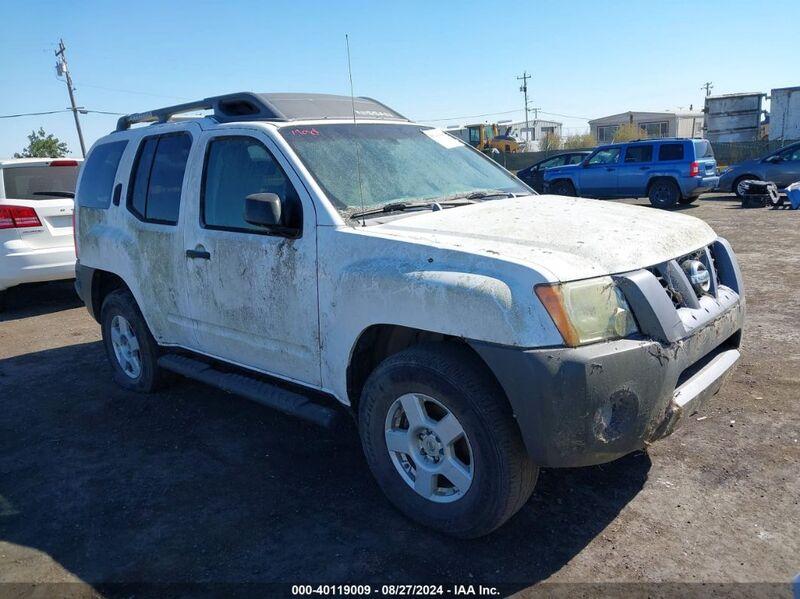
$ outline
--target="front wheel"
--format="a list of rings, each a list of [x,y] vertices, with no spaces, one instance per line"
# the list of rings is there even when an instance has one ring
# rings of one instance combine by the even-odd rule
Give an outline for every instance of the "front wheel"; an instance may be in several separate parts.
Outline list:
[[[477,357],[468,348],[441,343],[415,346],[389,357],[371,374],[365,386],[359,408],[360,435],[368,464],[385,494],[404,514],[422,524],[457,537],[472,538],[487,534],[501,525],[521,508],[533,490],[538,472],[527,454],[507,401],[502,391]]]
[[[576,196],[576,191],[574,186],[571,181],[567,180],[559,180],[554,183],[552,187],[552,192],[554,195],[569,196]]]
[[[676,183],[670,179],[659,179],[652,183],[649,190],[648,197],[651,204],[655,207],[664,209],[673,208],[681,197],[680,191]]]

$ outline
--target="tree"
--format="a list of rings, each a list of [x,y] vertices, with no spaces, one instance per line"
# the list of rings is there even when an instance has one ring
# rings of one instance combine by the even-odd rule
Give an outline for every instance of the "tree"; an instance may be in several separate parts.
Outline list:
[[[52,134],[47,134],[41,126],[38,131],[32,131],[28,137],[29,143],[27,147],[23,149],[21,153],[14,153],[14,158],[29,158],[33,157],[52,158],[59,158],[65,156],[68,152],[68,148],[66,143],[61,141]]]
[[[643,139],[647,138],[647,133],[638,126],[633,123],[627,123],[618,127],[618,128],[614,135],[613,140],[615,142],[621,142],[630,141],[638,139]]]
[[[577,134],[569,136],[564,139],[563,148],[566,149],[581,149],[592,148],[597,145],[597,139],[590,133],[586,133],[584,134]]]
[[[549,151],[558,150],[561,146],[561,140],[560,136],[556,133],[552,132],[547,132],[541,140],[539,146],[540,151]]]

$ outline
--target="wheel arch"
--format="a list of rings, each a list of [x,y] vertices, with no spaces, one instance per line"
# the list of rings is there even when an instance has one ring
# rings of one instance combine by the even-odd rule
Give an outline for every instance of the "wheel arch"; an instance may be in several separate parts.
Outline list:
[[[679,183],[677,179],[674,175],[662,174],[658,174],[653,176],[648,180],[645,193],[646,196],[649,196],[652,187],[656,182],[664,180],[668,180],[672,182],[677,188],[680,196],[683,197],[683,192]]]
[[[462,338],[422,329],[392,324],[374,324],[363,330],[354,343],[350,355],[346,372],[348,398],[352,411],[357,414],[359,402],[364,385],[369,376],[383,360],[412,346],[425,342],[453,344],[466,348],[481,363],[503,394],[504,401],[509,401],[502,386],[492,368],[468,340]]]
[[[89,298],[85,298],[92,315],[96,321],[100,322],[101,311],[103,302],[108,295],[112,292],[119,289],[124,289],[133,295],[130,288],[121,276],[109,271],[94,269],[92,274]]]

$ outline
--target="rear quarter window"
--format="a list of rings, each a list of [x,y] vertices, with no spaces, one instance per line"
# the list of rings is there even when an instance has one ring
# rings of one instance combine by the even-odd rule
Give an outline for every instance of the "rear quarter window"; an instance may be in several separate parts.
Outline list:
[[[658,159],[660,161],[669,161],[684,160],[684,143],[666,143],[660,145]]]
[[[107,209],[110,205],[116,173],[123,153],[127,145],[127,141],[119,141],[100,145],[94,148],[86,162],[77,195],[77,203],[81,207]]]
[[[696,159],[710,158],[714,158],[714,154],[712,146],[710,142],[706,140],[696,140],[692,143],[694,144],[695,156]]]

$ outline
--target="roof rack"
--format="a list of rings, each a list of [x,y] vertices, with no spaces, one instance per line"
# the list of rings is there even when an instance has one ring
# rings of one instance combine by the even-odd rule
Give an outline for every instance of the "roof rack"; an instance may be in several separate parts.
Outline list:
[[[319,94],[284,93],[262,94],[250,92],[239,92],[186,103],[123,116],[118,121],[116,131],[123,131],[138,123],[165,123],[178,114],[200,110],[213,110],[213,118],[219,122],[233,122],[263,120],[284,122],[308,119],[352,119],[354,114],[362,118],[384,120],[410,120],[372,98]]]

